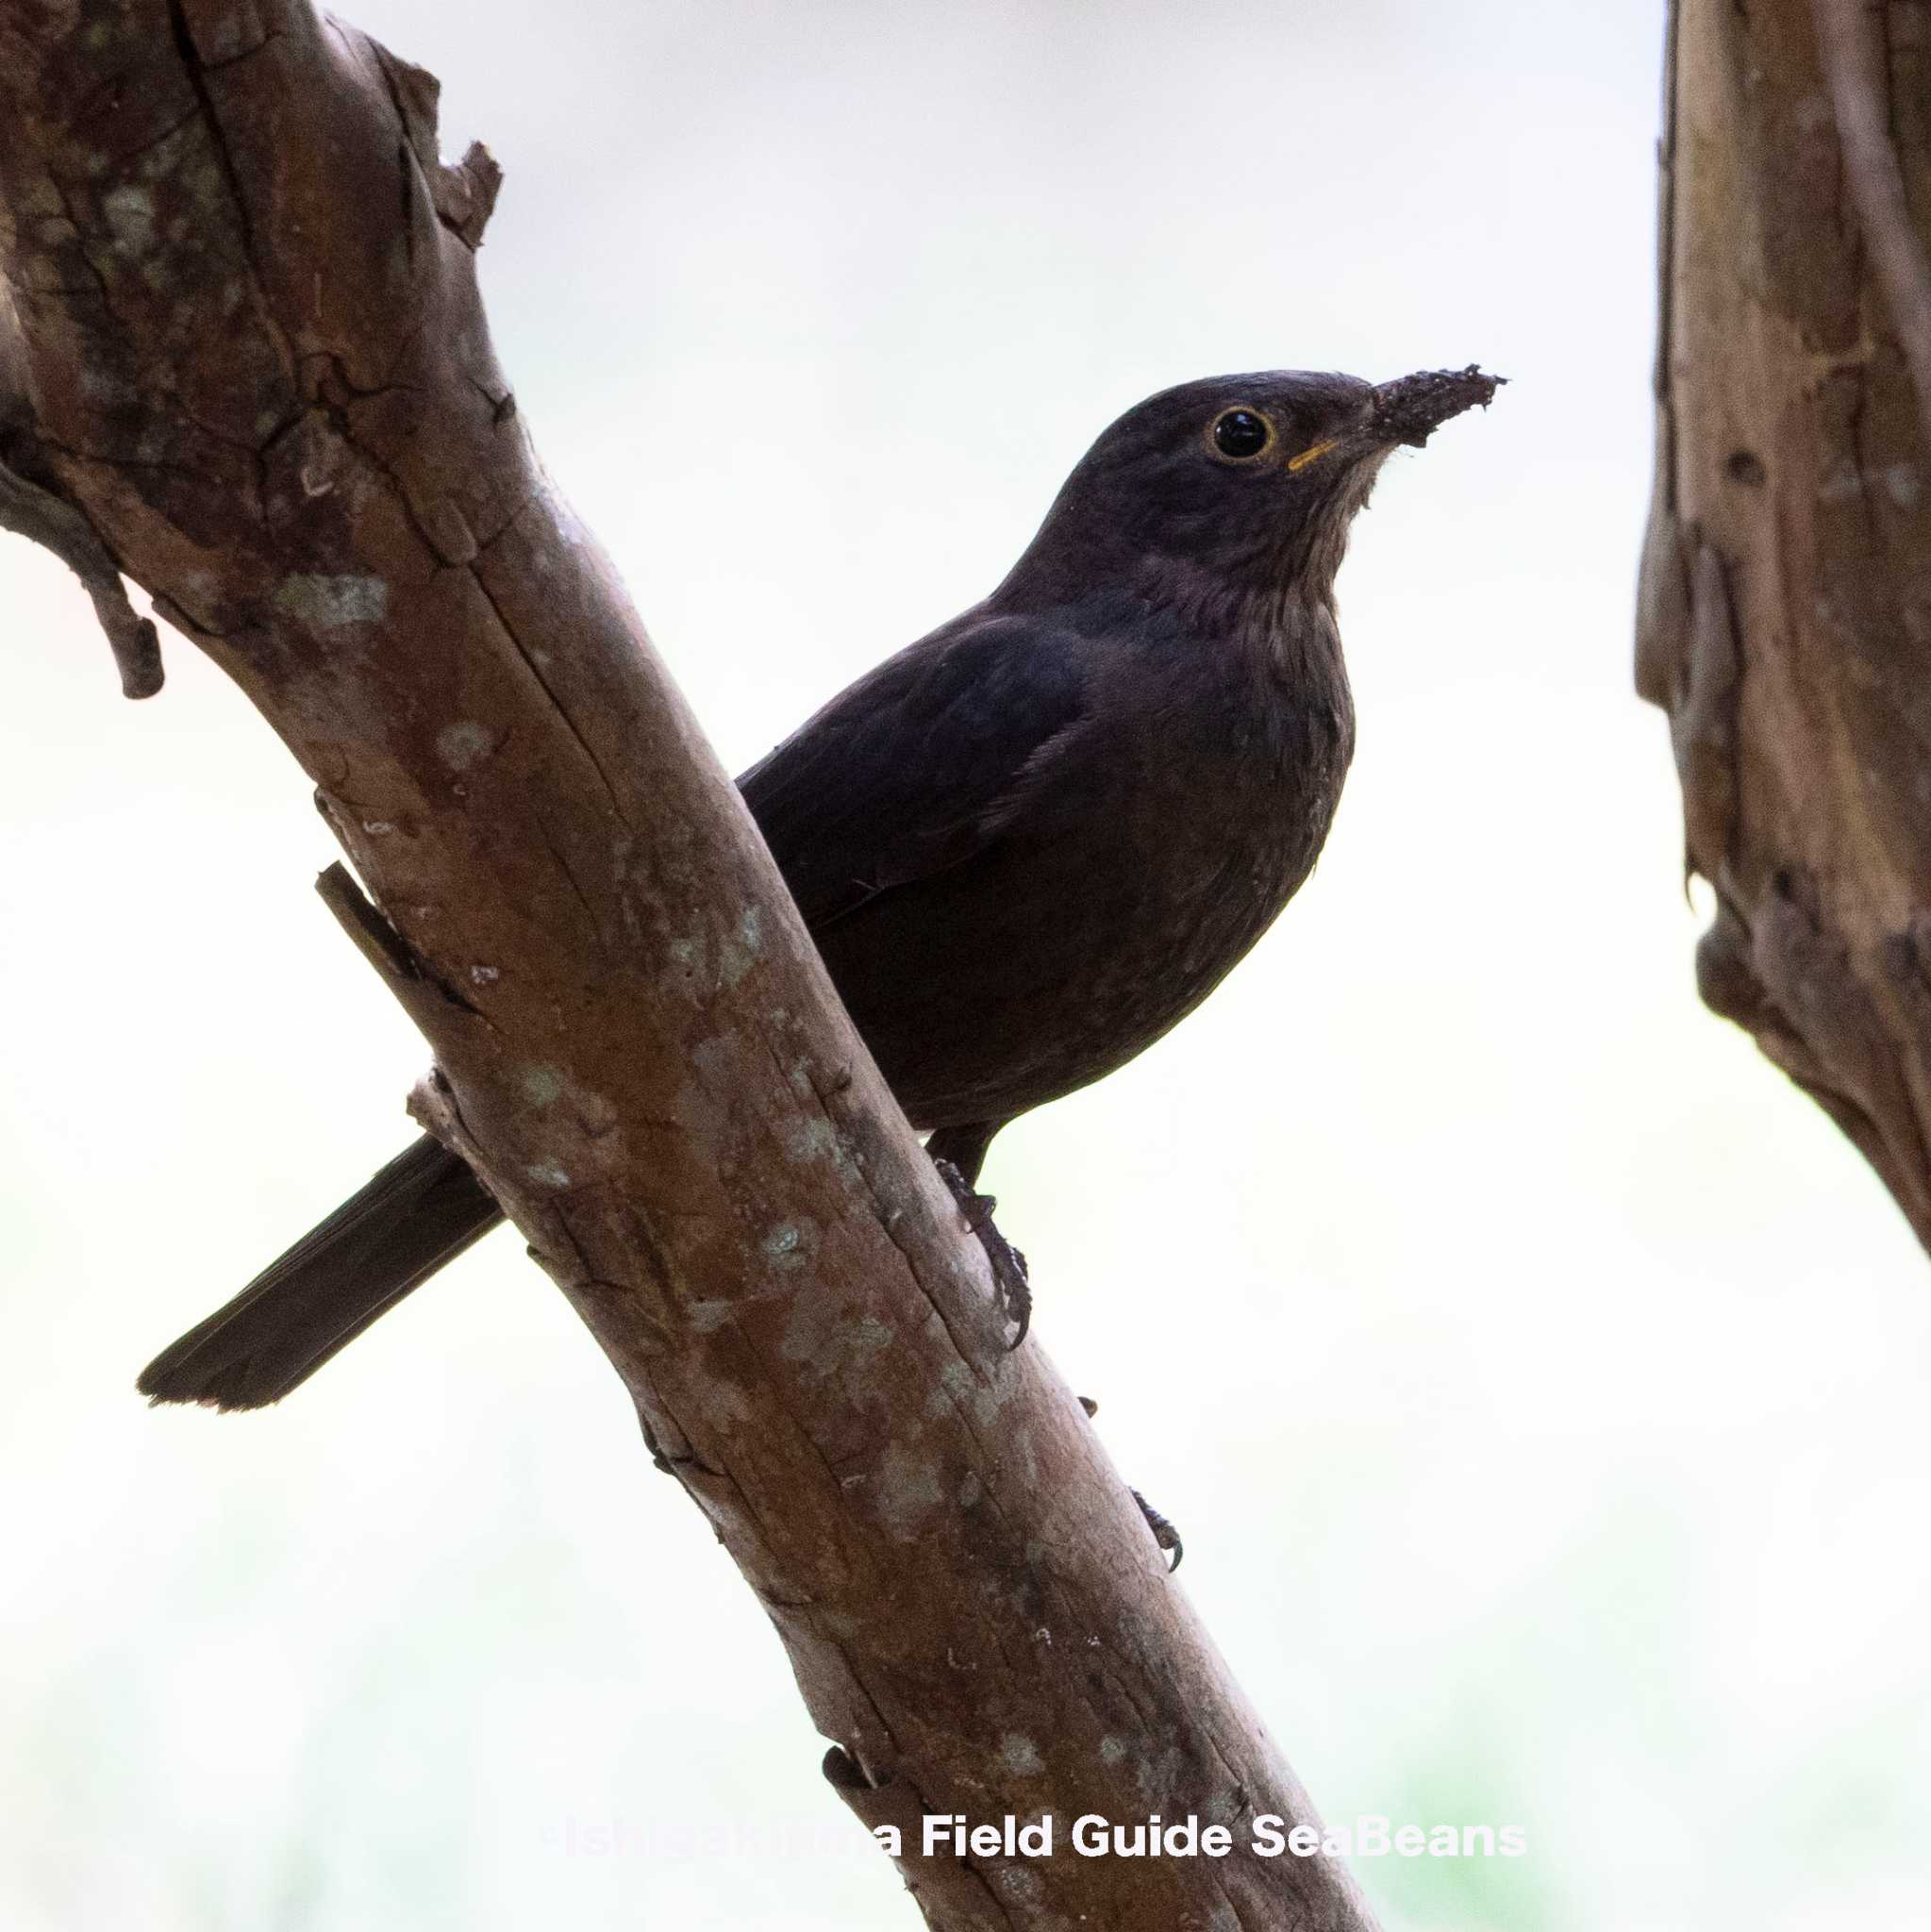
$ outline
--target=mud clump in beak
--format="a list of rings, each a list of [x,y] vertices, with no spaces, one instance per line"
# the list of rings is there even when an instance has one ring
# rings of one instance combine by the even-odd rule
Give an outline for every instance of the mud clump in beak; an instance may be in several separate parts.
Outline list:
[[[1507,378],[1487,374],[1473,363],[1459,371],[1422,371],[1375,387],[1369,432],[1378,441],[1421,448],[1434,430],[1473,407],[1487,407]]]

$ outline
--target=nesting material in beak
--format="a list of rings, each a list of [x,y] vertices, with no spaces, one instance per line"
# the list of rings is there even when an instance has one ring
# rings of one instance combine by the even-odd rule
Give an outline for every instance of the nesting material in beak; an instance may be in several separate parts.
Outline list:
[[[1460,371],[1420,372],[1376,386],[1370,432],[1388,442],[1421,448],[1434,430],[1473,406],[1487,407],[1507,379],[1482,372],[1473,363]]]

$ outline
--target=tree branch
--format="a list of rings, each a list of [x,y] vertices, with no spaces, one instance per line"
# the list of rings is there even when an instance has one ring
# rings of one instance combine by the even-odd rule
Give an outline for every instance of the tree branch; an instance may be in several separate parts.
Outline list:
[[[1913,222],[1903,171],[1892,134],[1887,30],[1889,0],[1810,0],[1819,56],[1829,92],[1844,169],[1870,265],[1887,299],[1892,326],[1912,373],[1924,433],[1931,440],[1931,259]]]
[[[541,472],[491,349],[472,271],[496,175],[480,149],[451,169],[436,155],[433,79],[292,0],[81,0],[0,8],[0,258],[19,306],[36,435],[57,483],[164,612],[237,680],[307,771],[370,896],[335,867],[324,894],[435,1049],[417,1109],[476,1165],[623,1374],[654,1453],[707,1514],[785,1641],[839,1791],[868,1824],[939,1813],[1199,1817],[1233,1826],[1231,1856],[1190,1860],[925,1858],[908,1833],[900,1865],[932,1926],[1301,1927],[1354,1932],[1369,1922],[1337,1860],[1256,1856],[1243,1825],[1255,1812],[1308,1821],[1307,1802],[1198,1625],[1082,1410],[1036,1344],[1007,1354],[980,1254],[845,1019],[754,827],[657,658],[610,566]]]
[[[1672,12],[1663,180],[1656,473],[1639,601],[1637,689],[1669,712],[1685,808],[1686,864],[1713,886],[1718,913],[1697,950],[1698,990],[1824,1108],[1871,1161],[1927,1247],[1931,1243],[1931,601],[1923,568],[1931,535],[1931,283],[1925,270],[1931,161],[1923,121],[1925,48],[1903,34],[1887,52],[1882,10],[1855,0],[1675,0]]]

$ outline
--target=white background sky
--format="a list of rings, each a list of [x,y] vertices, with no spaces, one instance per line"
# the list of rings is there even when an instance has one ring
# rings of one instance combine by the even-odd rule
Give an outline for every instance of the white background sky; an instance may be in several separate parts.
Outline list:
[[[1930,1707],[1922,1635],[1931,1618],[1931,1277],[1895,1211],[1834,1128],[1694,998],[1666,725],[1629,693],[1631,584],[1648,488],[1658,8],[1541,3],[779,5],[371,2],[354,16],[444,79],[445,148],[486,137],[508,172],[482,266],[503,358],[551,471],[624,565],[655,635],[726,758],[741,768],[844,680],[990,588],[1091,436],[1144,392],[1201,374],[1286,364],[1390,375],[1476,358],[1514,379],[1495,407],[1390,466],[1340,580],[1361,749],[1320,875],[1209,1007],[1125,1073],[1011,1129],[988,1171],[1039,1283],[1038,1339],[1091,1395],[1121,1467],[1185,1526],[1188,1588],[1328,1817],[1523,1824],[1526,1859],[1358,1867],[1390,1927],[1775,1932],[1920,1923],[1931,1909]],[[556,1291],[498,1236],[266,1416],[148,1411],[134,1372],[398,1147],[422,1048],[309,891],[333,850],[290,758],[184,642],[156,704],[125,706],[78,594],[53,562],[2,541],[1,1000],[0,1267],[9,1387],[0,1434],[0,1922],[39,1928],[904,1928],[916,1921],[893,1876],[828,1792],[777,1643],[693,1508],[647,1465],[624,1392]]]

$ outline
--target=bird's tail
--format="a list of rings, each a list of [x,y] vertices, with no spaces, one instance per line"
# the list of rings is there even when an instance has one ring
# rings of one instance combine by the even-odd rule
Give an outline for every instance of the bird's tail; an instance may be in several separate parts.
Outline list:
[[[461,1158],[425,1135],[254,1279],[241,1292],[167,1348],[143,1370],[137,1387],[156,1402],[203,1403],[225,1410],[260,1407],[280,1400],[379,1316],[468,1247],[503,1217],[494,1201]]]

